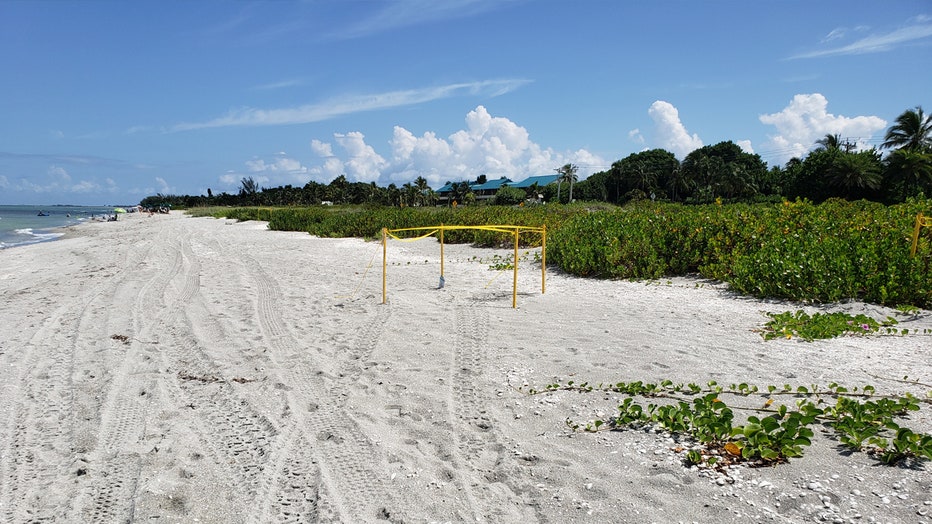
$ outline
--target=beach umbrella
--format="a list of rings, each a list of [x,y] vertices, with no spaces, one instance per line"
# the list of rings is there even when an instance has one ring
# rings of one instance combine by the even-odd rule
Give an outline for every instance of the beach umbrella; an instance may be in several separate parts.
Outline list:
[[[126,213],[126,210],[123,208],[118,208],[120,207],[114,209],[115,214],[116,213]]]

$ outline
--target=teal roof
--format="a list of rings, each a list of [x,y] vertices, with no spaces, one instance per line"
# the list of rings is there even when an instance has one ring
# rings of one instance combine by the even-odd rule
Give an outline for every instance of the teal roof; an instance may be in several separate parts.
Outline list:
[[[507,177],[503,177],[493,180],[489,180],[482,184],[479,184],[474,181],[469,181],[471,191],[496,191],[504,185],[517,188],[528,188],[536,182],[540,188],[556,182],[561,176],[557,174],[549,175],[531,176],[519,182],[514,182]],[[453,182],[449,182],[434,191],[438,193],[448,193],[452,191]]]
[[[555,174],[552,175],[531,176],[517,183],[508,184],[512,187],[521,188],[526,188],[531,186],[536,182],[540,188],[553,183],[557,182],[561,175]]]
[[[489,180],[482,184],[471,184],[471,191],[483,191],[496,190],[500,189],[505,184],[511,185],[512,181],[504,176],[499,179],[495,180]]]

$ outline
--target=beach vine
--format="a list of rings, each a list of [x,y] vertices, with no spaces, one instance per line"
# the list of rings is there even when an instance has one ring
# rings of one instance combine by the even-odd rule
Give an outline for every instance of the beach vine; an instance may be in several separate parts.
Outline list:
[[[793,312],[764,313],[772,319],[767,322],[761,332],[764,339],[769,340],[780,338],[790,339],[795,337],[810,342],[816,339],[826,339],[844,335],[861,335],[880,334],[895,335],[922,334],[927,335],[932,334],[932,329],[915,330],[911,331],[907,328],[897,328],[898,321],[894,318],[889,316],[885,319],[880,321],[862,314],[853,315],[841,312],[808,314],[801,310]]]
[[[829,429],[848,450],[866,452],[885,465],[932,460],[932,435],[918,433],[896,421],[920,409],[921,404],[932,404],[932,389],[922,399],[907,392],[899,395],[878,394],[872,385],[849,389],[834,382],[826,386],[770,385],[763,389],[746,383],[723,386],[712,380],[704,386],[662,380],[658,383],[628,382],[591,384],[572,381],[548,384],[542,388],[518,389],[530,395],[567,391],[582,393],[618,393],[626,395],[614,416],[585,422],[566,420],[566,425],[574,432],[614,431],[640,427],[654,427],[694,441],[697,445],[675,449],[685,454],[687,464],[718,469],[736,463],[758,466],[779,464],[803,455],[803,448],[810,445],[814,433],[812,427],[817,424]],[[729,405],[722,399],[727,396],[748,400],[758,399],[760,404]],[[736,423],[735,410],[752,413],[743,424]],[[906,376],[901,382],[927,386]],[[634,400],[639,397],[659,400],[643,404]],[[777,402],[778,398],[792,398],[790,403]]]

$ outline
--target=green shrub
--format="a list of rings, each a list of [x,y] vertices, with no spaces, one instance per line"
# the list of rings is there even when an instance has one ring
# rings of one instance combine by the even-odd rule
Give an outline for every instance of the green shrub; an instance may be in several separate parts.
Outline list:
[[[736,290],[747,295],[822,302],[856,299],[879,304],[910,304],[922,307],[932,306],[932,249],[929,231],[924,231],[915,258],[909,252],[916,213],[932,209],[932,200],[915,200],[892,207],[864,201],[830,200],[817,206],[804,201],[777,204],[688,206],[640,202],[622,209],[574,216],[553,231],[548,244],[548,259],[569,273],[584,276],[645,279],[693,273],[727,282]]]
[[[932,199],[915,199],[892,207],[864,201],[829,200],[817,206],[805,201],[755,204],[713,204],[694,206],[644,201],[621,208],[587,204],[533,206],[387,207],[236,208],[219,211],[226,216],[242,220],[269,220],[271,229],[303,231],[322,237],[379,238],[382,227],[392,229],[446,225],[501,225],[548,226],[548,261],[573,275],[609,278],[654,279],[666,276],[697,274],[729,283],[732,288],[747,295],[822,302],[856,299],[879,304],[932,307],[932,231],[924,229],[915,258],[909,254],[916,213],[932,214]],[[511,234],[480,230],[446,231],[445,243],[471,243],[478,246],[512,246]],[[540,235],[521,235],[522,247],[540,245]]]

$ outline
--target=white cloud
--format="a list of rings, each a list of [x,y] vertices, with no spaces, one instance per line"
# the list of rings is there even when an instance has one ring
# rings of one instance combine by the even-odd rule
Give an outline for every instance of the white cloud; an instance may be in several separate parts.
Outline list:
[[[287,108],[270,109],[244,108],[231,111],[224,116],[200,123],[183,123],[175,125],[171,130],[178,131],[239,126],[263,126],[300,124],[323,121],[340,116],[374,110],[414,105],[440,99],[469,95],[498,96],[519,88],[529,81],[518,79],[504,79],[452,84],[440,86],[337,98],[319,103]]]
[[[821,41],[824,43],[840,39],[844,37],[847,31],[843,28],[836,28],[828,33]]]
[[[287,185],[298,186],[303,186],[318,172],[314,169],[303,165],[301,161],[291,157],[284,152],[279,152],[270,158],[262,158],[256,157],[245,162],[245,170],[241,172],[236,170],[230,170],[217,178],[222,190],[236,192],[241,188],[242,179],[251,178],[262,187],[275,187]]]
[[[256,159],[246,162],[249,171],[255,173],[264,173],[277,174],[282,173],[294,175],[306,174],[308,169],[301,165],[300,161],[284,156],[280,156],[268,162],[262,159]]]
[[[15,191],[38,193],[59,193],[64,194],[75,193],[88,194],[104,190],[112,192],[116,190],[115,182],[111,179],[104,179],[107,185],[103,186],[93,178],[85,178],[78,180],[73,180],[73,176],[64,167],[53,164],[48,166],[44,177],[36,177],[35,181],[25,178],[20,178],[16,183],[10,183],[6,177],[0,177],[0,187],[9,188]]]
[[[636,128],[628,132],[628,136],[629,140],[630,140],[636,144],[641,145],[645,144],[645,139],[638,128]]]
[[[237,173],[233,171],[228,171],[227,173],[218,177],[218,181],[227,186],[228,187],[232,187],[238,185],[240,182],[241,177]]]
[[[735,142],[743,151],[747,153],[754,154],[755,152],[753,148],[750,140],[739,140]]]
[[[331,145],[327,143],[324,143],[314,138],[311,142],[311,148],[314,153],[321,157],[332,157],[333,155]]]
[[[366,144],[362,132],[351,132],[346,134],[334,134],[335,140],[348,153],[348,158],[343,163],[347,179],[364,182],[373,182],[378,181],[381,175],[381,170],[389,165],[371,146]]]
[[[432,187],[438,187],[449,181],[472,179],[484,174],[490,178],[507,177],[518,182],[531,175],[551,174],[556,168],[567,163],[575,163],[580,167],[579,174],[581,179],[606,165],[605,160],[583,149],[570,153],[563,154],[542,148],[531,140],[526,129],[505,118],[492,116],[485,107],[480,106],[466,115],[466,127],[443,139],[431,131],[419,136],[400,126],[396,126],[390,141],[391,154],[384,157],[367,144],[362,133],[335,134],[334,140],[344,153],[334,153],[332,144],[311,140],[311,150],[324,161],[308,170],[321,182],[327,183],[339,174],[345,174],[350,181],[404,184],[422,175]]]
[[[816,146],[815,142],[828,134],[840,134],[843,139],[853,141],[859,149],[869,148],[869,140],[877,133],[885,129],[887,125],[887,121],[875,116],[866,116],[848,117],[827,113],[828,100],[821,94],[796,94],[787,107],[777,113],[761,115],[759,118],[762,123],[775,126],[778,134],[769,136],[769,141],[764,147],[772,158],[782,164],[793,157],[801,157]]]
[[[88,180],[84,180],[70,186],[69,191],[76,193],[89,193],[98,191],[100,187],[97,183]]]
[[[901,45],[932,37],[932,22],[923,16],[911,20],[912,24],[886,33],[874,34],[843,46],[803,53],[790,57],[791,59],[812,58],[832,56],[862,54],[889,51]],[[844,36],[837,34],[833,31],[823,42],[835,40]],[[865,28],[856,28],[862,30]]]
[[[168,195],[173,193],[172,188],[163,177],[155,177],[155,181],[158,187],[157,192],[164,195]]]
[[[275,90],[301,86],[304,85],[304,82],[300,80],[286,80],[282,81],[264,84],[255,86],[250,89],[254,90]]]
[[[690,135],[686,128],[680,120],[678,110],[670,103],[658,100],[651,105],[648,111],[649,116],[654,120],[657,137],[657,146],[672,152],[681,159],[694,150],[703,146],[702,140],[695,134]]]
[[[347,27],[341,27],[328,37],[336,39],[344,39],[357,38],[405,27],[425,24],[469,16],[500,8],[507,3],[499,0],[408,0],[401,2],[389,2],[381,9],[367,9],[355,24]]]
[[[70,182],[71,178],[67,170],[59,166],[53,165],[48,168],[48,174],[55,179],[56,179],[64,183]]]

